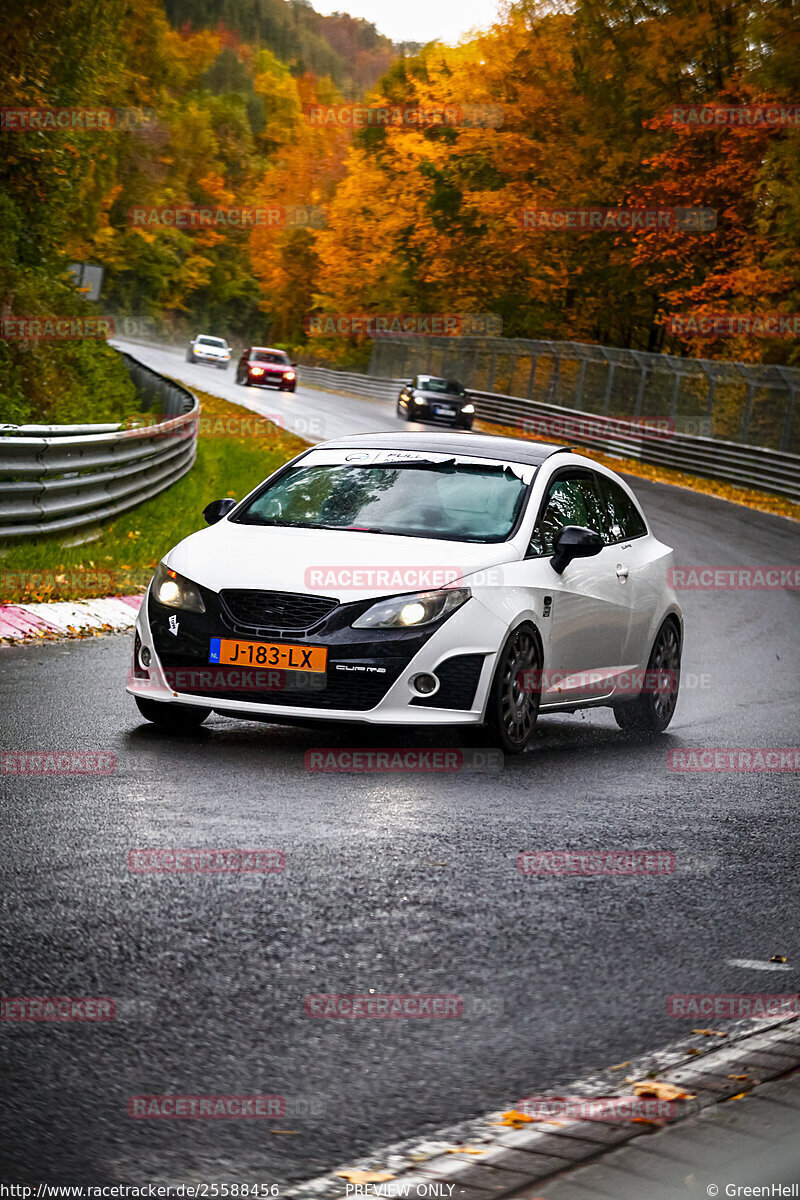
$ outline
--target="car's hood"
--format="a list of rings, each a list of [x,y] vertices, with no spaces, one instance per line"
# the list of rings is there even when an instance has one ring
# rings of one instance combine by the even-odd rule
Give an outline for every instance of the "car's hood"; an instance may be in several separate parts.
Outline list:
[[[521,557],[512,543],[480,544],[331,530],[288,529],[241,525],[224,520],[183,540],[164,558],[169,567],[215,592],[223,588],[245,588],[312,593],[336,598],[343,602],[378,596],[434,589],[445,586],[459,576],[467,576]]]
[[[258,367],[269,372],[274,372],[278,371],[283,372],[291,369],[290,363],[268,363],[255,360],[247,360],[248,367]]]
[[[469,402],[469,397],[439,392],[420,389],[414,389],[414,394],[421,396],[426,400],[438,403],[444,405],[450,405],[455,406]]]

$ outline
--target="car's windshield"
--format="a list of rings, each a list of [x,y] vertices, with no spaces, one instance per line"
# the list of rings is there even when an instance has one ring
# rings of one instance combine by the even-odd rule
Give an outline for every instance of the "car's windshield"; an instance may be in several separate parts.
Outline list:
[[[417,385],[420,390],[457,395],[465,395],[464,387],[456,381],[442,378],[419,376]]]
[[[462,541],[489,542],[504,541],[514,528],[528,486],[518,470],[509,467],[450,463],[357,466],[340,464],[293,467],[254,497],[232,520],[248,524],[342,529]]]
[[[224,348],[226,345],[225,341],[222,339],[205,336],[200,336],[197,340],[200,344]]]
[[[263,362],[273,364],[284,364],[288,363],[288,357],[285,353],[266,351],[254,351],[250,356],[251,361]]]

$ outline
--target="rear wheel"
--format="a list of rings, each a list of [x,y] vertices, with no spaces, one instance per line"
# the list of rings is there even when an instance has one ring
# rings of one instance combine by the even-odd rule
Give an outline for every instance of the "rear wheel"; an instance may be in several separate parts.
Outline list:
[[[143,698],[136,696],[135,702],[141,714],[145,719],[162,727],[176,731],[186,731],[199,727],[211,713],[211,708],[176,705]]]
[[[501,652],[491,689],[487,711],[487,727],[493,741],[509,754],[522,753],[531,741],[539,711],[540,689],[521,677],[527,672],[541,672],[542,657],[538,637],[531,625],[521,625],[510,634]]]
[[[642,691],[636,699],[615,704],[613,709],[616,722],[622,730],[658,733],[666,729],[672,718],[677,702],[680,678],[681,654],[680,632],[674,620],[668,619],[660,628],[653,645],[648,662],[646,676]]]

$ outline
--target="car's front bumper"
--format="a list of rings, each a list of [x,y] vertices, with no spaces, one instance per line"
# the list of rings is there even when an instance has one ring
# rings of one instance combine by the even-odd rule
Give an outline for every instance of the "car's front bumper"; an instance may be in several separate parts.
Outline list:
[[[412,402],[407,405],[408,420],[454,426],[469,427],[474,419],[474,413],[464,413],[458,410],[452,413],[438,413],[435,405],[427,403],[420,405]]]
[[[439,725],[481,723],[498,650],[506,633],[501,622],[473,599],[427,634],[405,630],[401,638],[383,638],[384,631],[353,630],[349,625],[310,637],[286,634],[263,637],[234,631],[215,613],[199,615],[177,611],[179,635],[169,634],[168,610],[150,600],[148,592],[135,625],[138,638],[151,655],[146,678],[134,667],[128,677],[128,693],[164,703],[209,707],[220,713],[242,718],[256,716],[275,720],[351,722],[380,725]],[[322,688],[319,680],[264,668],[246,668],[235,680],[244,686],[231,687],[231,667],[216,668],[208,663],[210,638],[219,636],[254,641],[328,646],[328,668]],[[410,685],[412,676],[427,672],[440,678],[440,688],[433,696],[422,698]]]

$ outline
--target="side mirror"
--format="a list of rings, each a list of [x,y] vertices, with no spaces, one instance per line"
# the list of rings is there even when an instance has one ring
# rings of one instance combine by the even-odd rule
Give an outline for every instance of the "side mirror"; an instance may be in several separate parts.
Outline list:
[[[210,502],[203,510],[203,516],[208,525],[213,525],[223,518],[237,505],[238,501],[230,497]]]
[[[414,380],[413,379],[404,382],[404,387],[409,388],[413,388],[414,384]]]
[[[293,362],[289,365],[293,368],[297,368],[299,364],[297,362]]]
[[[596,532],[585,527],[570,525],[559,528],[554,537],[553,542],[554,553],[551,559],[551,565],[554,571],[561,574],[569,563],[575,558],[595,556],[603,547],[604,543],[602,537]]]

